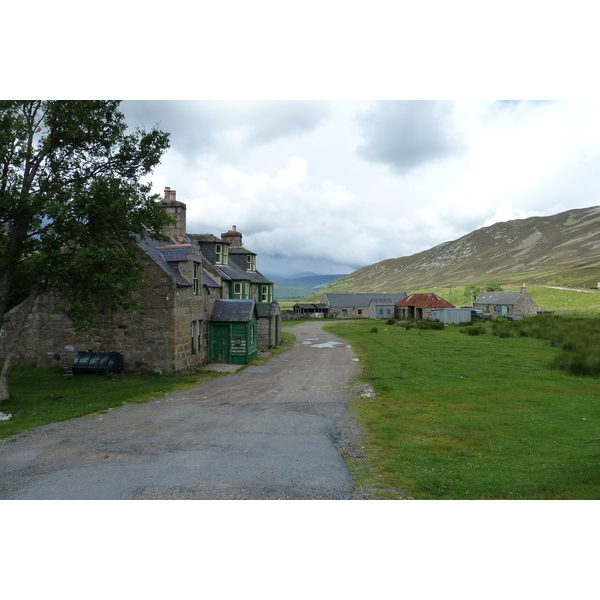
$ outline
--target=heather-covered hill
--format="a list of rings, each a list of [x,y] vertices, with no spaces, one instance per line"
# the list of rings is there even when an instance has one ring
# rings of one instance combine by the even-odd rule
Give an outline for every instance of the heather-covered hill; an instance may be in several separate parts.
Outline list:
[[[393,292],[440,287],[455,287],[473,284],[481,285],[491,280],[513,286],[525,282],[529,285],[571,286],[587,289],[595,287],[600,280],[600,206],[590,208],[569,210],[556,215],[508,221],[479,229],[456,240],[443,243],[428,250],[406,257],[388,259],[360,269],[340,279],[321,291],[326,292]]]

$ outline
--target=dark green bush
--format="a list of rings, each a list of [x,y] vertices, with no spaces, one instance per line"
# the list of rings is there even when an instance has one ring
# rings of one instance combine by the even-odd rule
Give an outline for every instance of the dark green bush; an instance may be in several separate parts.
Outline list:
[[[460,329],[461,333],[466,333],[467,335],[474,336],[485,334],[486,330],[485,326],[479,325],[474,325],[476,326],[466,327]]]
[[[421,330],[443,330],[445,326],[443,322],[427,321],[417,321],[417,328]]]

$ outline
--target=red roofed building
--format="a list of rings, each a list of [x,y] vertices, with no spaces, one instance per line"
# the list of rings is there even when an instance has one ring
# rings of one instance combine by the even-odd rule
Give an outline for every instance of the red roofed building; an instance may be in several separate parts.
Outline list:
[[[400,301],[395,304],[395,318],[406,320],[412,320],[430,319],[432,310],[444,308],[455,308],[454,305],[433,293],[415,293]]]

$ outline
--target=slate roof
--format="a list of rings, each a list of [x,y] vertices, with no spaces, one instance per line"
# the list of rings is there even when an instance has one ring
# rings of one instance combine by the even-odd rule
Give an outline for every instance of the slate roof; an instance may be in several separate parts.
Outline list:
[[[220,238],[212,234],[208,233],[209,234],[187,234],[187,237],[193,242],[197,242],[202,243],[206,242],[215,243],[226,243],[228,242],[223,242]]]
[[[268,317],[277,312],[277,311],[273,303],[260,302],[256,304],[257,315],[260,317]]]
[[[521,295],[521,292],[483,292],[473,303],[482,304],[505,305],[513,305]]]
[[[229,252],[230,255],[241,254],[245,255],[248,254],[256,256],[256,253],[253,252],[246,249],[242,247],[230,247]]]
[[[221,286],[212,279],[212,277],[203,270],[202,275],[202,284],[207,286],[210,287],[220,288]]]
[[[253,315],[255,305],[255,301],[250,299],[238,300],[226,299],[217,300],[210,318],[211,321],[224,322],[245,322],[250,321]]]
[[[190,286],[193,284],[186,280],[180,273],[175,262],[167,260],[165,254],[169,255],[169,252],[164,252],[166,248],[164,241],[152,239],[149,235],[147,235],[138,241],[138,245],[148,254],[153,261],[161,267],[164,272],[175,279],[177,285],[184,286]]]
[[[191,250],[191,244],[179,244],[175,245],[164,245],[156,247],[163,256],[167,262],[178,262],[187,260],[189,254]]]
[[[395,303],[406,297],[406,293],[390,294],[383,293],[375,294],[364,293],[336,294],[328,293],[323,295],[323,302],[330,308],[363,308],[368,307],[373,300],[384,303],[388,298]]]
[[[415,293],[396,303],[395,306],[402,307],[434,308],[455,308],[454,305],[433,293]]]

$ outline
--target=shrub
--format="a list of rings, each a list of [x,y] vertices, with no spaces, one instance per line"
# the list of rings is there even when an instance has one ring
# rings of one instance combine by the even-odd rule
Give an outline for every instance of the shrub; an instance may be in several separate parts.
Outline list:
[[[371,333],[376,333],[378,332],[378,328],[376,327],[372,327],[371,329]]]
[[[476,325],[474,326],[466,327],[462,327],[460,330],[461,333],[466,333],[467,335],[474,336],[485,334],[486,330],[485,326],[480,325]]]
[[[445,326],[443,322],[429,321],[418,321],[417,328],[421,330],[443,330]]]

